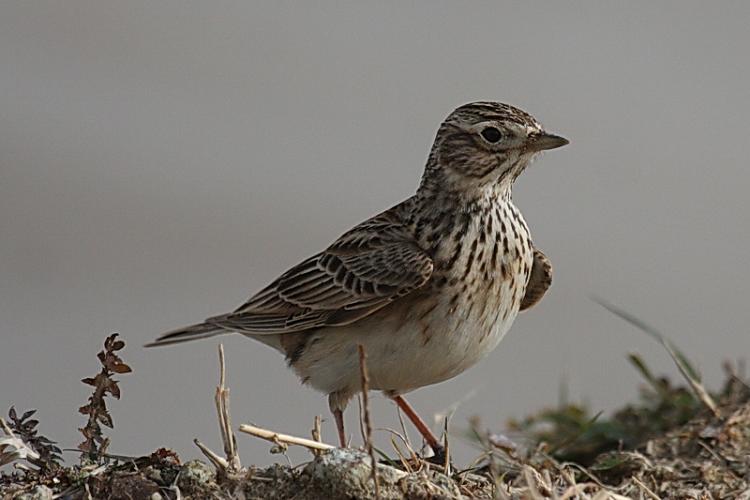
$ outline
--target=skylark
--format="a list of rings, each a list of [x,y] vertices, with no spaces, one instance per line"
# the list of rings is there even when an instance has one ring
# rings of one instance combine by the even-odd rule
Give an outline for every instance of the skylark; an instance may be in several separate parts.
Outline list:
[[[512,201],[512,187],[515,180],[540,152],[568,144],[567,139],[545,132],[537,120],[517,107],[495,102],[475,102],[459,107],[439,126],[417,194],[350,229],[323,251],[292,267],[234,311],[164,334],[149,346],[160,346],[236,332],[263,342],[284,354],[288,363],[305,384],[327,394],[342,446],[347,445],[342,416],[349,400],[360,391],[358,345],[363,345],[367,354],[371,389],[381,390],[404,411],[436,454],[442,451],[437,438],[401,395],[409,391],[452,378],[478,362],[498,345],[519,312],[536,305],[551,284],[552,268],[546,256],[532,244],[527,224]]]

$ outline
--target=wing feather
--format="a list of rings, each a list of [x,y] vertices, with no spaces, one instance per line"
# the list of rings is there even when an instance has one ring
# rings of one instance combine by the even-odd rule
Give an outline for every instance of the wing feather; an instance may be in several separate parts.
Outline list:
[[[362,223],[343,235],[324,251],[309,258],[286,272],[232,313],[211,318],[207,322],[222,328],[256,334],[289,333],[317,327],[349,324],[376,311],[392,301],[421,287],[429,280],[433,267],[432,260],[417,244],[413,237],[403,224],[400,215],[404,207],[397,206]]]
[[[552,267],[551,263],[544,253],[535,248],[534,251],[534,258],[525,295],[521,302],[520,310],[523,311],[533,306],[540,301],[552,283]]]

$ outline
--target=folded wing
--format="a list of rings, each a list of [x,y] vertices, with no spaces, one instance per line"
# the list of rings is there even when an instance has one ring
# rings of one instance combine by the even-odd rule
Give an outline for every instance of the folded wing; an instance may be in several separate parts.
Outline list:
[[[552,267],[551,263],[544,253],[535,248],[534,251],[534,258],[525,295],[521,302],[520,308],[521,312],[533,306],[540,301],[552,283]]]
[[[326,250],[305,260],[285,273],[232,313],[210,318],[205,322],[224,329],[256,334],[274,334],[295,332],[317,327],[349,324],[378,310],[394,300],[423,286],[430,278],[433,268],[432,260],[416,243],[395,212],[391,209],[357,226],[343,235]]]

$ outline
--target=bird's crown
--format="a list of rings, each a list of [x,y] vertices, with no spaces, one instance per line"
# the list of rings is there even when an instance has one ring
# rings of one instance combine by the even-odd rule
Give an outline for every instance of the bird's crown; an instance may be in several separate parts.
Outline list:
[[[445,123],[453,123],[457,122],[468,123],[479,123],[485,121],[493,121],[513,123],[531,129],[542,130],[541,124],[530,114],[518,108],[508,104],[490,101],[478,101],[465,104],[457,108],[446,118]]]

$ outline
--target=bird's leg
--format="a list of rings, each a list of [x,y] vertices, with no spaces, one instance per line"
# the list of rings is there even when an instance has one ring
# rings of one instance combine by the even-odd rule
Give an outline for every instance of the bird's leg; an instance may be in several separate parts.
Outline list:
[[[392,396],[393,400],[415,426],[433,451],[436,459],[445,458],[445,449],[438,439],[429,427],[406,400],[400,395]]]
[[[351,393],[344,391],[329,392],[328,398],[329,408],[334,418],[336,424],[340,445],[344,449],[347,445],[347,440],[345,432],[343,413],[351,397]]]
[[[332,410],[337,429],[340,445],[343,449],[347,446],[346,439],[344,424],[343,411],[339,409]]]

